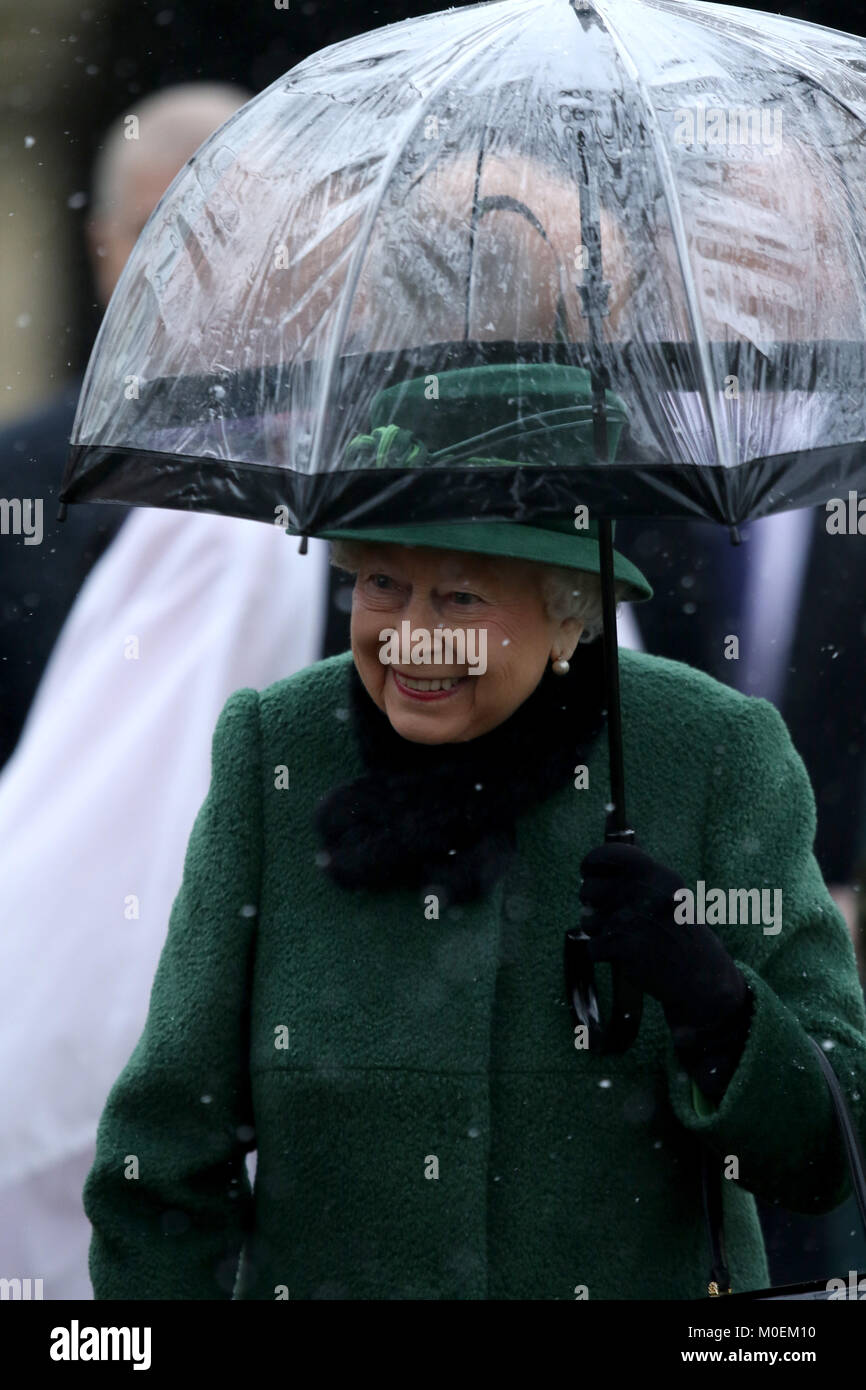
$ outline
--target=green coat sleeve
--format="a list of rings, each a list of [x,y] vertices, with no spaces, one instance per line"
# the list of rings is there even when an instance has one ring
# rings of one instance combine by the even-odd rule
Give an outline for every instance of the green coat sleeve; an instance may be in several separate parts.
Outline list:
[[[781,925],[750,921],[715,926],[752,988],[755,1011],[740,1061],[717,1108],[697,1093],[668,1040],[667,1069],[672,1103],[680,1121],[722,1155],[738,1158],[740,1184],[763,1199],[803,1213],[829,1212],[850,1193],[850,1180],[829,1091],[806,1034],[824,1046],[844,1092],[861,1141],[866,1129],[866,1014],[850,935],[821,877],[814,855],[815,805],[806,770],[776,709],[761,699],[740,703],[714,741],[708,789],[703,860],[706,888],[781,889]]]
[[[252,1198],[243,1157],[254,1146],[248,1070],[248,1008],[261,868],[261,817],[259,699],[257,691],[245,688],[232,694],[221,712],[213,738],[211,783],[190,835],[181,885],[171,912],[167,936],[154,979],[146,1025],[131,1058],[111,1090],[99,1125],[95,1159],[84,1188],[84,1208],[93,1226],[89,1269],[96,1299],[230,1299]]]

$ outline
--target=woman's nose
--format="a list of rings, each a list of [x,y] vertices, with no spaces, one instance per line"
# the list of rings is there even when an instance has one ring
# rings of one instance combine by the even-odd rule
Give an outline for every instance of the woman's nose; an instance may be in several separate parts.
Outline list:
[[[417,595],[414,591],[406,606],[404,616],[411,624],[412,630],[419,629],[431,630],[442,621],[433,598],[429,595]]]

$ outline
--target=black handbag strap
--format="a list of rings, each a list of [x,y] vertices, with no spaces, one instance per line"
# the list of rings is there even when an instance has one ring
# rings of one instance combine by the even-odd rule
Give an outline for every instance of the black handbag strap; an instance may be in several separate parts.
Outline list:
[[[702,1159],[703,1201],[711,1254],[711,1266],[707,1292],[712,1296],[731,1292],[724,1241],[723,1227],[722,1168],[719,1158],[704,1145]],[[811,1036],[807,1035],[810,1043],[817,1054],[830,1092],[842,1137],[850,1173],[852,1186],[865,1236],[866,1232],[866,1164],[841,1086],[823,1048]]]

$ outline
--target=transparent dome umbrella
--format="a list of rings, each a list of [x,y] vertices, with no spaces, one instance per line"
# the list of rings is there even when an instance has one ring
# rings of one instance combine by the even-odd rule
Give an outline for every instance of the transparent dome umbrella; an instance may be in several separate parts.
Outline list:
[[[622,766],[610,521],[615,515],[703,518],[727,524],[825,500],[866,483],[866,131],[866,42],[770,14],[684,0],[503,0],[410,19],[335,45],[309,58],[238,111],[183,167],[148,220],[111,300],[85,376],[60,503],[100,500],[217,512],[276,523],[299,535],[389,523],[570,517],[583,505],[600,521],[612,802],[607,837],[629,839]],[[484,382],[505,366],[509,389],[485,395]]]

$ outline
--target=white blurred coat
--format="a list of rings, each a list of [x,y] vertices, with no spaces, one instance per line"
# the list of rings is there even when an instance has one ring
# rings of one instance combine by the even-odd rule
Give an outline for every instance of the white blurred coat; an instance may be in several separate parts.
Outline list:
[[[92,1160],[96,1127],[108,1093],[144,1028],[152,980],[181,878],[189,832],[209,786],[211,734],[227,697],[241,686],[263,687],[319,659],[327,598],[327,545],[311,540],[307,556],[298,555],[298,540],[264,523],[146,508],[131,515],[85,582],[56,644],[17,746],[0,781],[0,1277],[43,1278],[45,1299],[92,1297],[86,1262],[91,1229],[81,1206],[81,1188]]]

